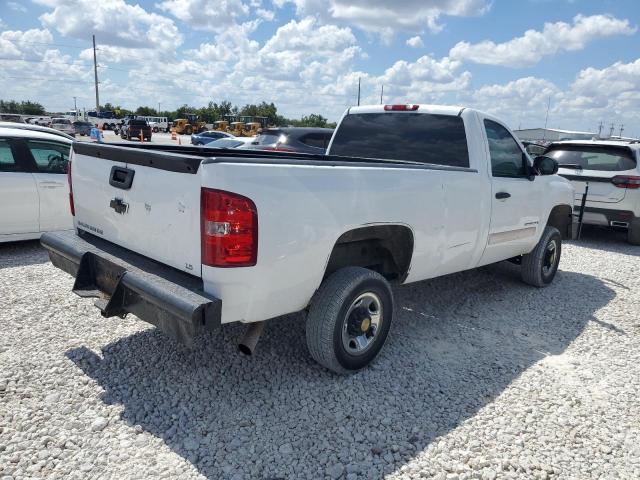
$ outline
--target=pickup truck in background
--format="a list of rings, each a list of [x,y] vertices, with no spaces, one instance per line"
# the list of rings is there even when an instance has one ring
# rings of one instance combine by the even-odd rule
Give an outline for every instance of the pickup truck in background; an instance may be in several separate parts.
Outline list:
[[[126,119],[124,121],[119,129],[119,134],[122,139],[132,140],[140,140],[141,133],[142,134],[144,141],[150,141],[152,136],[152,129],[149,125],[146,120],[134,119]]]
[[[195,337],[230,321],[250,324],[240,346],[247,353],[253,351],[265,320],[297,311],[307,311],[306,340],[311,356],[324,367],[339,373],[353,372],[372,362],[385,343],[395,312],[391,285],[414,282],[506,260],[520,264],[524,282],[541,288],[553,281],[560,259],[562,240],[573,236],[573,186],[556,174],[557,162],[547,157],[530,158],[508,128],[499,119],[469,108],[426,105],[378,105],[349,108],[341,120],[324,155],[152,145],[115,145],[74,143],[70,171],[70,200],[76,232],[45,235],[42,240],[54,265],[75,276],[74,293],[99,299],[95,302],[105,317],[135,315],[183,343],[192,344]]]

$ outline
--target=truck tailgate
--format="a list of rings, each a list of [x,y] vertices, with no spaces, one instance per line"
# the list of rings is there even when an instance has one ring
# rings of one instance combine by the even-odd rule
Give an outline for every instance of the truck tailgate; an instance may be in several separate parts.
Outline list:
[[[74,143],[71,169],[76,227],[140,254],[193,275],[201,276],[200,249],[200,200],[201,178],[198,173],[201,158],[164,152],[155,152],[102,144]]]

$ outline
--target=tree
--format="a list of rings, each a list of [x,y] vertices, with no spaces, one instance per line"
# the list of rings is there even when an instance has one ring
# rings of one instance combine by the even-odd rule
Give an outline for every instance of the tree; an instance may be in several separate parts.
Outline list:
[[[290,122],[293,126],[300,127],[315,127],[326,128],[329,126],[328,122],[326,118],[319,114],[311,114],[308,116],[304,116],[299,120],[290,120]]]
[[[151,107],[144,106],[140,106],[136,109],[135,113],[136,115],[145,116],[158,116],[157,110]]]
[[[9,113],[29,115],[45,115],[46,113],[45,109],[40,103],[29,101],[23,101],[19,102],[12,100],[8,101],[0,100],[0,112],[5,113]]]

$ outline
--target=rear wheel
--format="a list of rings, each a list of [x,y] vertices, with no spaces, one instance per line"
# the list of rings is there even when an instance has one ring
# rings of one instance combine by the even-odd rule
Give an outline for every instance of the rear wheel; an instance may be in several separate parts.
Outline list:
[[[627,240],[629,244],[636,245],[640,245],[640,218],[634,218],[629,224],[627,235]]]
[[[190,125],[185,128],[185,134],[187,135],[191,135],[193,132],[192,128]]]
[[[540,287],[544,287],[550,284],[553,280],[558,269],[561,253],[561,236],[559,231],[553,227],[547,226],[544,231],[540,240],[532,252],[522,256],[521,269],[521,275],[524,282],[533,286]]]
[[[336,271],[323,282],[311,303],[307,319],[306,332],[307,343],[310,354],[319,364],[337,373],[352,373],[366,366],[375,358],[382,348],[388,335],[393,315],[393,298],[390,286],[386,279],[374,271],[358,267],[348,267]]]

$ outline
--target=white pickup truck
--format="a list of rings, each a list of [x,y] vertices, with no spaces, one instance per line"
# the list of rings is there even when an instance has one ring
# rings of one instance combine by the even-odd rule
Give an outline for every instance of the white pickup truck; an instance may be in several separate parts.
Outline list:
[[[105,316],[123,316],[130,312],[184,343],[191,344],[195,336],[229,322],[250,323],[240,348],[251,353],[265,319],[307,310],[306,340],[312,357],[326,368],[343,373],[363,368],[381,351],[395,313],[391,284],[411,283],[508,259],[521,264],[523,281],[540,288],[552,282],[560,261],[561,240],[573,236],[573,186],[556,174],[557,162],[547,157],[530,158],[506,126],[497,119],[474,109],[427,105],[380,105],[349,108],[342,118],[325,155],[314,155],[153,145],[119,145],[73,143],[69,185],[76,232],[47,234],[41,239],[54,265],[75,276],[74,293],[99,299],[95,302]]]

